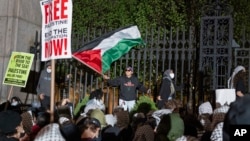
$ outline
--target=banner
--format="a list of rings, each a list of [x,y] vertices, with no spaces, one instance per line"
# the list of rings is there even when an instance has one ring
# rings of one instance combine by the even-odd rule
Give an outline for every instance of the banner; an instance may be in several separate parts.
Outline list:
[[[26,85],[30,70],[33,61],[34,55],[34,54],[19,52],[12,52],[11,58],[10,58],[9,62],[5,75],[3,82],[3,84],[11,85],[16,86],[25,87]]]
[[[41,61],[47,61],[52,59],[56,59],[71,58],[71,39],[72,17],[72,1],[70,0],[41,0],[40,3],[42,14],[42,25],[41,46]]]
[[[229,105],[236,100],[236,94],[235,89],[230,89],[224,88],[226,89],[216,89],[215,91],[216,103],[220,103],[221,105],[225,105],[225,104]]]

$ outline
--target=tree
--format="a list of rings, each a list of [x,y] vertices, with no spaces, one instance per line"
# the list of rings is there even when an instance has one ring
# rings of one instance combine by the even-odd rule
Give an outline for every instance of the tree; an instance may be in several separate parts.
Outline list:
[[[73,32],[86,32],[86,28],[90,28],[105,29],[116,28],[128,25],[135,24],[139,26],[143,31],[147,28],[175,27],[182,27],[186,25],[186,19],[185,10],[185,6],[183,1],[179,0],[180,1],[170,0],[167,1],[157,0],[100,0],[74,0],[73,5]]]

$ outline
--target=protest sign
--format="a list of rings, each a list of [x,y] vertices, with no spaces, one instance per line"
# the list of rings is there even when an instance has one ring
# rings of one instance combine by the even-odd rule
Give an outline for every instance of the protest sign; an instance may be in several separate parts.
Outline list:
[[[41,44],[41,61],[47,61],[52,59],[56,59],[71,58],[71,39],[72,17],[72,1],[70,0],[41,0],[40,3],[42,14],[42,23]]]
[[[12,52],[11,58],[10,58],[9,62],[5,75],[3,82],[3,84],[16,86],[25,87],[26,85],[30,70],[33,61],[34,55],[34,54],[27,53],[21,52]]]

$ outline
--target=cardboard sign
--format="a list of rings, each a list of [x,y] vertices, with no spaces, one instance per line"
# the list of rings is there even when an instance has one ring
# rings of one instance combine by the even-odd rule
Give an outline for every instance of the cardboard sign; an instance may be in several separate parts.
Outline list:
[[[70,0],[41,0],[40,3],[42,14],[42,25],[41,46],[41,61],[47,61],[52,59],[56,59],[71,58],[72,53],[71,52],[71,39],[72,17],[72,1]]]
[[[228,104],[229,105],[236,100],[236,94],[235,89],[216,89],[215,93],[216,95],[216,102],[221,104],[222,105]]]
[[[27,82],[34,56],[34,54],[27,53],[21,52],[12,52],[11,58],[10,58],[9,62],[5,75],[3,82],[3,84],[16,86],[25,87]]]

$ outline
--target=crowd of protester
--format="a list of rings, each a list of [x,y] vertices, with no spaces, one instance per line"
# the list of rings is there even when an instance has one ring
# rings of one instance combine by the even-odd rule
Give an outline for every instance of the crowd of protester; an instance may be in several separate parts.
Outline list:
[[[49,109],[36,106],[32,106],[28,109],[24,111],[18,110],[18,103],[15,102],[20,100],[16,98],[11,101],[7,109],[1,109],[0,116],[0,140],[4,141],[75,141],[158,141],[225,141],[230,140],[230,131],[229,131],[231,123],[238,124],[249,124],[250,111],[246,109],[250,104],[250,96],[247,95],[230,104],[221,105],[217,103],[216,106],[212,106],[210,102],[207,101],[199,105],[197,109],[197,114],[189,114],[178,99],[172,99],[165,102],[164,107],[160,109],[137,109],[136,111],[130,112],[122,107],[118,106],[114,108],[111,114],[106,113],[104,105],[97,102],[95,102],[101,100],[102,92],[98,90],[91,93],[89,101],[82,109],[80,115],[74,116],[70,107],[69,100],[65,99],[60,103],[55,106],[54,119],[52,122]]]

